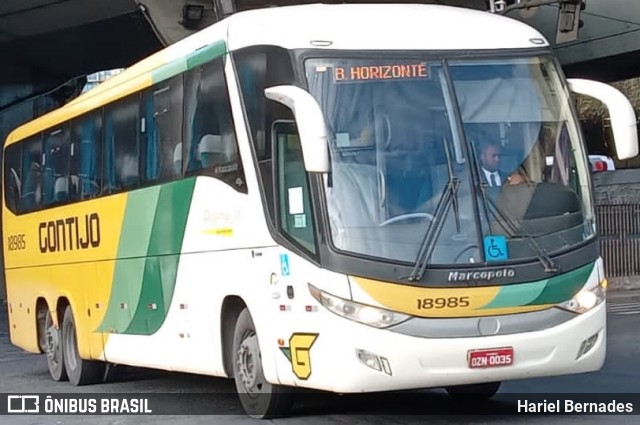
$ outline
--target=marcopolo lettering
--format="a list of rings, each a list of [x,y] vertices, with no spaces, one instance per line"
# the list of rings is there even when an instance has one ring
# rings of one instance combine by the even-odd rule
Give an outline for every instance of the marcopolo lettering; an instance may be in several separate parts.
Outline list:
[[[448,279],[449,282],[460,282],[483,281],[489,281],[494,279],[513,278],[516,276],[515,269],[509,268],[503,268],[505,269],[500,269],[466,272],[461,272],[455,271],[449,272]]]
[[[98,213],[93,213],[80,217],[70,217],[63,219],[59,219],[40,223],[38,227],[39,239],[39,248],[42,253],[66,251],[94,248],[100,246],[100,222]]]

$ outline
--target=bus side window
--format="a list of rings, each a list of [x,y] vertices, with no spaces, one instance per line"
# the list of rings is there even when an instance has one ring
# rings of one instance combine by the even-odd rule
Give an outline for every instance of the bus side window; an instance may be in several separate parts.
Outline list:
[[[13,144],[8,147],[5,152],[5,163],[4,168],[5,172],[4,176],[5,182],[5,200],[8,207],[11,211],[15,213],[19,212],[19,206],[21,195],[22,176],[21,161],[22,148],[21,144]]]
[[[183,162],[186,162],[186,174],[203,174],[212,176],[228,184],[238,191],[246,193],[246,186],[237,145],[224,73],[222,57],[186,73],[185,86],[185,101],[186,105],[185,128],[186,133],[183,146]]]
[[[272,163],[271,126],[274,121],[284,119],[292,119],[291,110],[276,102],[268,100],[263,92],[265,88],[279,85],[294,84],[295,79],[289,51],[282,48],[270,46],[253,46],[233,52],[233,54],[247,118],[251,133],[253,145],[258,160],[260,176],[263,186],[270,219],[275,224],[276,218],[274,210],[274,184],[272,176],[273,168]]]
[[[100,195],[101,179],[101,134],[102,118],[100,112],[85,115],[74,120],[72,126],[72,142],[70,151],[70,200],[89,199]]]
[[[179,160],[181,165],[181,151],[179,159],[174,156],[177,146],[181,144],[182,132],[182,99],[183,91],[182,76],[177,76],[168,81],[154,87],[143,96],[144,110],[141,145],[142,162],[144,169],[142,180],[146,184],[172,180],[181,177],[181,167],[176,171],[174,161]]]
[[[107,107],[105,111],[105,128],[103,142],[103,168],[104,172],[102,194],[114,193],[126,189],[132,189],[139,186],[139,178],[138,119],[139,107],[138,94],[134,94]]]
[[[287,233],[304,248],[312,253],[316,254],[316,244],[308,178],[304,165],[299,135],[294,125],[283,122],[274,124],[274,137],[276,142],[278,202],[280,213],[280,225],[283,231]]]
[[[42,201],[43,205],[62,204],[68,202],[69,198],[69,170],[70,148],[70,137],[68,127],[66,125],[61,128],[45,132],[44,138],[43,153],[44,160],[43,167],[42,185],[43,185]]]
[[[29,140],[23,142],[22,167],[22,172],[23,180],[19,212],[29,212],[34,211],[40,208],[41,194],[42,160],[42,143],[41,134]]]

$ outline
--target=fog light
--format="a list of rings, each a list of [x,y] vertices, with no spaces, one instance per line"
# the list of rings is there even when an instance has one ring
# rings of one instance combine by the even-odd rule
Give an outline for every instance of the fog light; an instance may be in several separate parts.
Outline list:
[[[368,367],[376,370],[381,372],[382,368],[378,356],[365,350],[357,349],[356,352],[358,358],[362,363]]]
[[[392,376],[391,368],[389,362],[386,358],[372,353],[365,350],[356,349],[356,354],[359,360],[366,366],[377,371],[383,372],[388,375]]]
[[[598,333],[596,333],[583,341],[578,351],[576,358],[576,360],[588,353],[595,345],[598,339]]]

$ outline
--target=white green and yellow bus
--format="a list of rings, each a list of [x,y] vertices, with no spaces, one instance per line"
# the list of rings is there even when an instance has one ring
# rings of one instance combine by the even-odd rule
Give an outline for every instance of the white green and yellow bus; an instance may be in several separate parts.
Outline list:
[[[598,249],[589,165],[570,91],[600,98],[609,108],[618,158],[637,155],[636,118],[627,99],[607,84],[565,79],[545,37],[527,25],[495,14],[443,6],[342,4],[278,7],[237,13],[149,57],[63,107],[14,130],[4,144],[2,221],[11,342],[29,352],[45,353],[52,378],[78,385],[99,382],[106,364],[121,364],[234,378],[244,408],[251,416],[266,417],[286,412],[295,386],[344,393],[442,387],[454,396],[491,397],[505,380],[596,371],[603,365],[606,349],[605,275]]]

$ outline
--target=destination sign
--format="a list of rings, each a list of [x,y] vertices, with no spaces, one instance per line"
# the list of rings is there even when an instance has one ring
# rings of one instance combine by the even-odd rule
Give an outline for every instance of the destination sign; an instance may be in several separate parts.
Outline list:
[[[337,66],[333,67],[333,76],[335,82],[350,82],[392,80],[421,79],[425,79],[429,77],[427,67],[427,63],[395,64],[368,65],[352,66]]]

